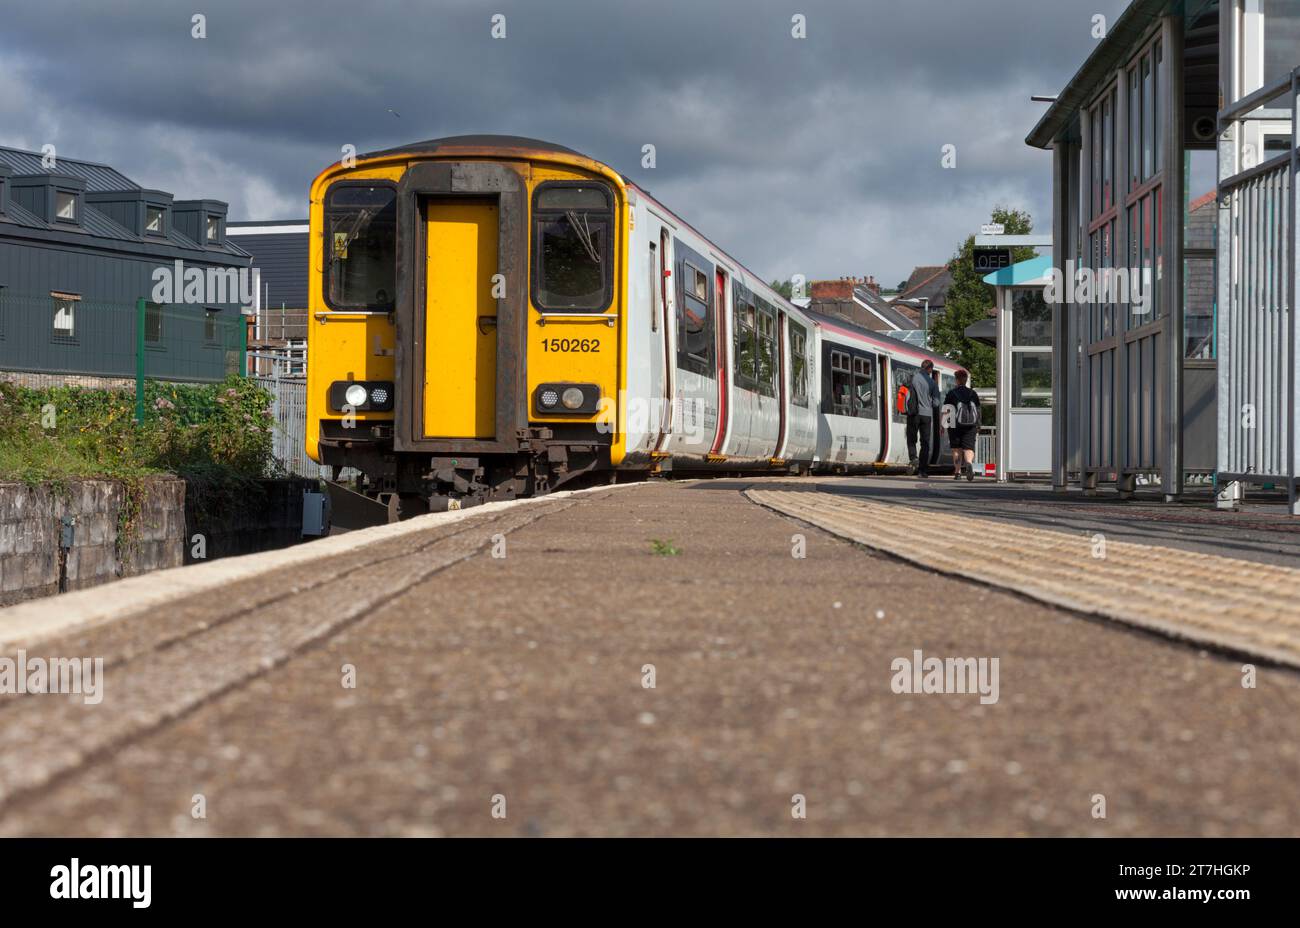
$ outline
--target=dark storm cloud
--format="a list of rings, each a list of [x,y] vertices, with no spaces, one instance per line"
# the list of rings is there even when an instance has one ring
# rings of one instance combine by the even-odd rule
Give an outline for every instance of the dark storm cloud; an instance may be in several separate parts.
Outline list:
[[[939,262],[1000,203],[1028,208],[1045,227],[1050,158],[1022,144],[1043,109],[1029,94],[1056,92],[1094,47],[1091,18],[1097,12],[1113,23],[1125,0],[898,0],[891,2],[661,0],[633,4],[594,0],[352,3],[247,1],[26,4],[5,12],[0,44],[0,143],[37,148],[51,141],[66,155],[110,162],[146,185],[230,200],[234,217],[277,218],[305,215],[307,184],[350,143],[362,151],[462,132],[497,132],[549,138],[604,160],[643,184],[764,276],[865,274],[895,284],[914,264]],[[492,14],[506,15],[507,39],[489,37]],[[192,14],[206,15],[207,39],[191,39]],[[942,145],[956,145],[957,169],[940,168]],[[791,16],[807,16],[807,39],[791,38]],[[639,167],[644,144],[656,145],[657,168]]]

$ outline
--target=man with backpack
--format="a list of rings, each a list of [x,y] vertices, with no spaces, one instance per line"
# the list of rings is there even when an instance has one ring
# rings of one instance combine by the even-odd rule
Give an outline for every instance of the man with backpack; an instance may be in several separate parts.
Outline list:
[[[934,365],[929,359],[922,361],[921,368],[912,375],[906,399],[906,437],[909,459],[909,472],[924,478],[929,476],[934,410],[941,406],[939,389],[931,375]],[[920,438],[920,457],[917,456],[917,443],[918,433]]]
[[[973,462],[980,423],[980,401],[977,393],[967,385],[968,371],[959,370],[955,373],[956,385],[948,393],[944,401],[945,414],[951,416],[949,427],[949,442],[953,455],[954,479],[959,479],[964,474],[969,482],[974,480]],[[947,413],[947,408],[951,408],[951,413]]]

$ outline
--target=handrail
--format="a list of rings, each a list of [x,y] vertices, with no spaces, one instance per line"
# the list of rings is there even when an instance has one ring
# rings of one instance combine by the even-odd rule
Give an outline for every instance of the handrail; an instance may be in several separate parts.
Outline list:
[[[562,319],[570,321],[586,321],[599,320],[604,321],[607,326],[613,327],[618,314],[610,313],[600,314],[596,313],[574,312],[539,312],[538,326],[544,326],[548,319]]]
[[[1291,88],[1293,71],[1284,75],[1273,82],[1249,94],[1238,101],[1218,112],[1218,124],[1220,132],[1230,122],[1239,117],[1240,114],[1254,109],[1262,103],[1269,102]],[[1300,71],[1299,67],[1294,71]]]

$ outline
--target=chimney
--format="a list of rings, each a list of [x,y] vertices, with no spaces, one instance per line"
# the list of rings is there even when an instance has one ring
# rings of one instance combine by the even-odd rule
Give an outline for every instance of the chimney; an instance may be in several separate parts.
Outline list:
[[[873,276],[868,276],[866,279],[865,286],[874,293],[878,295],[880,292],[880,285]]]

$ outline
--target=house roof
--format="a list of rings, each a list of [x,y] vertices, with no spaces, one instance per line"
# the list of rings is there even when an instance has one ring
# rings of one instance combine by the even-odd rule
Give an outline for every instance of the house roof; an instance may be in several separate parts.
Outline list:
[[[1058,138],[1068,131],[1076,113],[1088,104],[1105,83],[1110,80],[1161,17],[1176,9],[1188,23],[1212,9],[1210,0],[1133,0],[1109,28],[1075,75],[1069,81],[1026,138],[1028,146],[1046,149]]]
[[[0,231],[17,227],[41,233],[54,233],[56,238],[67,236],[63,241],[74,241],[82,237],[148,246],[152,248],[162,247],[197,252],[210,257],[233,256],[247,258],[249,253],[227,239],[217,248],[206,247],[173,228],[168,229],[165,243],[157,238],[138,236],[112,218],[88,199],[81,204],[81,225],[76,228],[46,222],[10,197],[5,213],[0,216]],[[8,167],[13,175],[54,175],[77,178],[85,182],[86,193],[129,191],[143,191],[141,186],[112,167],[98,163],[59,156],[53,169],[44,168],[41,154],[0,145],[0,167]]]
[[[15,174],[57,174],[73,176],[85,180],[87,192],[130,190],[141,189],[139,185],[111,167],[93,162],[57,157],[55,169],[48,169],[43,166],[43,155],[18,149],[0,146],[0,163],[11,167]]]
[[[919,266],[914,269],[905,289],[894,297],[893,302],[909,299],[929,298],[933,306],[943,301],[935,298],[945,294],[952,281],[952,275],[947,265],[938,266]]]
[[[880,318],[895,329],[911,329],[915,327],[915,320],[908,316],[906,312],[892,305],[875,291],[865,286],[854,287],[853,294],[853,299],[866,307],[868,311]]]

